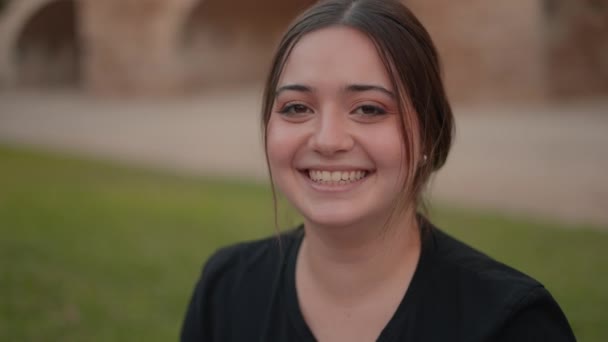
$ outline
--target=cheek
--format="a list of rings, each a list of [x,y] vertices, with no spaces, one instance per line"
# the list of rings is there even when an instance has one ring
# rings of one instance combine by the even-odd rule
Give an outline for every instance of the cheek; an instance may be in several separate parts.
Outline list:
[[[368,139],[369,152],[379,169],[391,170],[400,168],[406,166],[406,156],[404,142],[399,129],[392,124],[378,127],[371,135],[372,139]]]
[[[268,158],[271,169],[282,168],[289,166],[297,148],[293,128],[288,126],[290,125],[275,119],[271,118],[267,127],[267,150]]]
[[[373,160],[377,168],[378,176],[377,180],[382,189],[386,190],[388,188],[398,192],[403,188],[408,174],[407,165],[407,160],[405,144],[399,129],[390,124],[374,132],[374,139],[369,139],[367,152]]]

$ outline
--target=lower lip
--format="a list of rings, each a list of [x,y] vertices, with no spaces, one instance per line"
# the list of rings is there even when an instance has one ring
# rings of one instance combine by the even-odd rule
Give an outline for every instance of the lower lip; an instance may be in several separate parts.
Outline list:
[[[314,190],[321,192],[331,193],[340,192],[345,192],[350,191],[361,185],[363,183],[374,173],[372,172],[367,172],[366,176],[356,181],[349,182],[344,184],[327,184],[320,182],[316,182],[311,179],[308,174],[308,171],[301,171],[299,172],[302,176]]]

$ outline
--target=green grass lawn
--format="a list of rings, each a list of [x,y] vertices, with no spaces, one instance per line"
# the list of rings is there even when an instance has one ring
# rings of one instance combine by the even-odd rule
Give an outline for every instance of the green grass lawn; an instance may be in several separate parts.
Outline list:
[[[165,341],[176,340],[187,301],[205,258],[218,247],[236,241],[274,234],[271,196],[267,186],[231,181],[183,177],[21,149],[0,146],[0,341]],[[500,260],[524,271],[543,282],[559,301],[570,320],[580,341],[608,342],[608,232],[581,226],[565,226],[532,220],[512,219],[493,214],[442,208],[433,209],[433,220],[441,227]]]

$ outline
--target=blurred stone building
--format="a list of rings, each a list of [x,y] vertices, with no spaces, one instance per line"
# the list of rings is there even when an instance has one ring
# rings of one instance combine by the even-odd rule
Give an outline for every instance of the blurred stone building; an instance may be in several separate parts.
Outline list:
[[[188,93],[214,87],[260,82],[267,69],[277,39],[291,19],[315,0],[0,0],[0,87],[80,88],[95,94],[127,96]],[[442,55],[449,94],[457,102],[489,102],[502,101],[523,102],[608,96],[608,0],[405,0],[430,30]]]

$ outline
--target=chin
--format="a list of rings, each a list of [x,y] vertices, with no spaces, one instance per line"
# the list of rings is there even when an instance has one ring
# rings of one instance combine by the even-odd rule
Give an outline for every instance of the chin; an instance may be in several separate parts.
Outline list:
[[[307,221],[317,226],[339,228],[352,226],[364,220],[364,217],[358,213],[354,208],[339,208],[335,206],[334,207],[318,208],[312,208],[306,211],[304,216]]]

